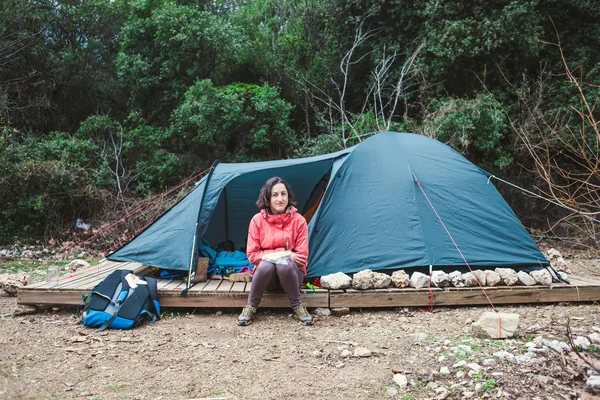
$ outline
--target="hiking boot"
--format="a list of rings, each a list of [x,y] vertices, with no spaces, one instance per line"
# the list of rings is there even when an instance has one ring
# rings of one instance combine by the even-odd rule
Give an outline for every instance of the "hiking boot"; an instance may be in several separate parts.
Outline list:
[[[313,319],[311,315],[309,313],[304,305],[300,305],[295,309],[294,310],[294,317],[299,320],[301,324],[306,325],[313,325]]]
[[[237,320],[237,324],[240,326],[244,326],[248,325],[252,323],[252,320],[257,310],[253,307],[249,305],[246,305],[243,309],[241,314],[238,316]]]

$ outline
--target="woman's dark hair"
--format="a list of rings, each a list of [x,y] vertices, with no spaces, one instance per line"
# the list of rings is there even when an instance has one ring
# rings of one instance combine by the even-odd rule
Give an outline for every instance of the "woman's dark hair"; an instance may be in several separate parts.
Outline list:
[[[260,209],[270,209],[272,190],[274,186],[281,183],[285,185],[288,195],[288,206],[295,206],[296,202],[295,197],[290,187],[286,181],[279,177],[273,177],[268,180],[265,183],[262,187],[256,204]]]

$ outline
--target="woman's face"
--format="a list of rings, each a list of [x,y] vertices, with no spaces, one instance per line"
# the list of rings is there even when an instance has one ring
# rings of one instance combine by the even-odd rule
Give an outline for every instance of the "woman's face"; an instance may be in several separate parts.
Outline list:
[[[279,183],[274,185],[271,192],[270,206],[272,214],[281,214],[285,212],[287,208],[288,202],[288,192],[286,187],[283,183]]]

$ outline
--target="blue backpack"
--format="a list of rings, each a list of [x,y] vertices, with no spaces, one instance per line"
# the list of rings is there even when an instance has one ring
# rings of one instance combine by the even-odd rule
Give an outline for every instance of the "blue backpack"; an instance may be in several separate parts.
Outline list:
[[[116,329],[131,329],[148,320],[150,325],[160,318],[160,307],[157,288],[156,279],[136,276],[129,270],[116,270],[111,273],[88,294],[82,296],[84,304],[82,319],[84,326],[98,328],[97,331],[101,331],[107,328]]]

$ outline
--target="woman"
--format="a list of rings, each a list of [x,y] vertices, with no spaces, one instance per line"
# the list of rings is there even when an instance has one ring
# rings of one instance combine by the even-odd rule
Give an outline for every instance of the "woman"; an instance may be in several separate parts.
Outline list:
[[[278,177],[272,177],[263,185],[256,203],[261,211],[253,217],[250,223],[246,252],[250,262],[256,266],[254,270],[248,304],[243,310],[237,320],[238,325],[243,326],[250,324],[256,312],[265,290],[275,288],[277,280],[288,296],[296,318],[304,325],[313,325],[313,319],[302,302],[300,287],[305,275],[308,257],[308,236],[307,223],[294,206],[296,202],[288,184],[282,179]]]

